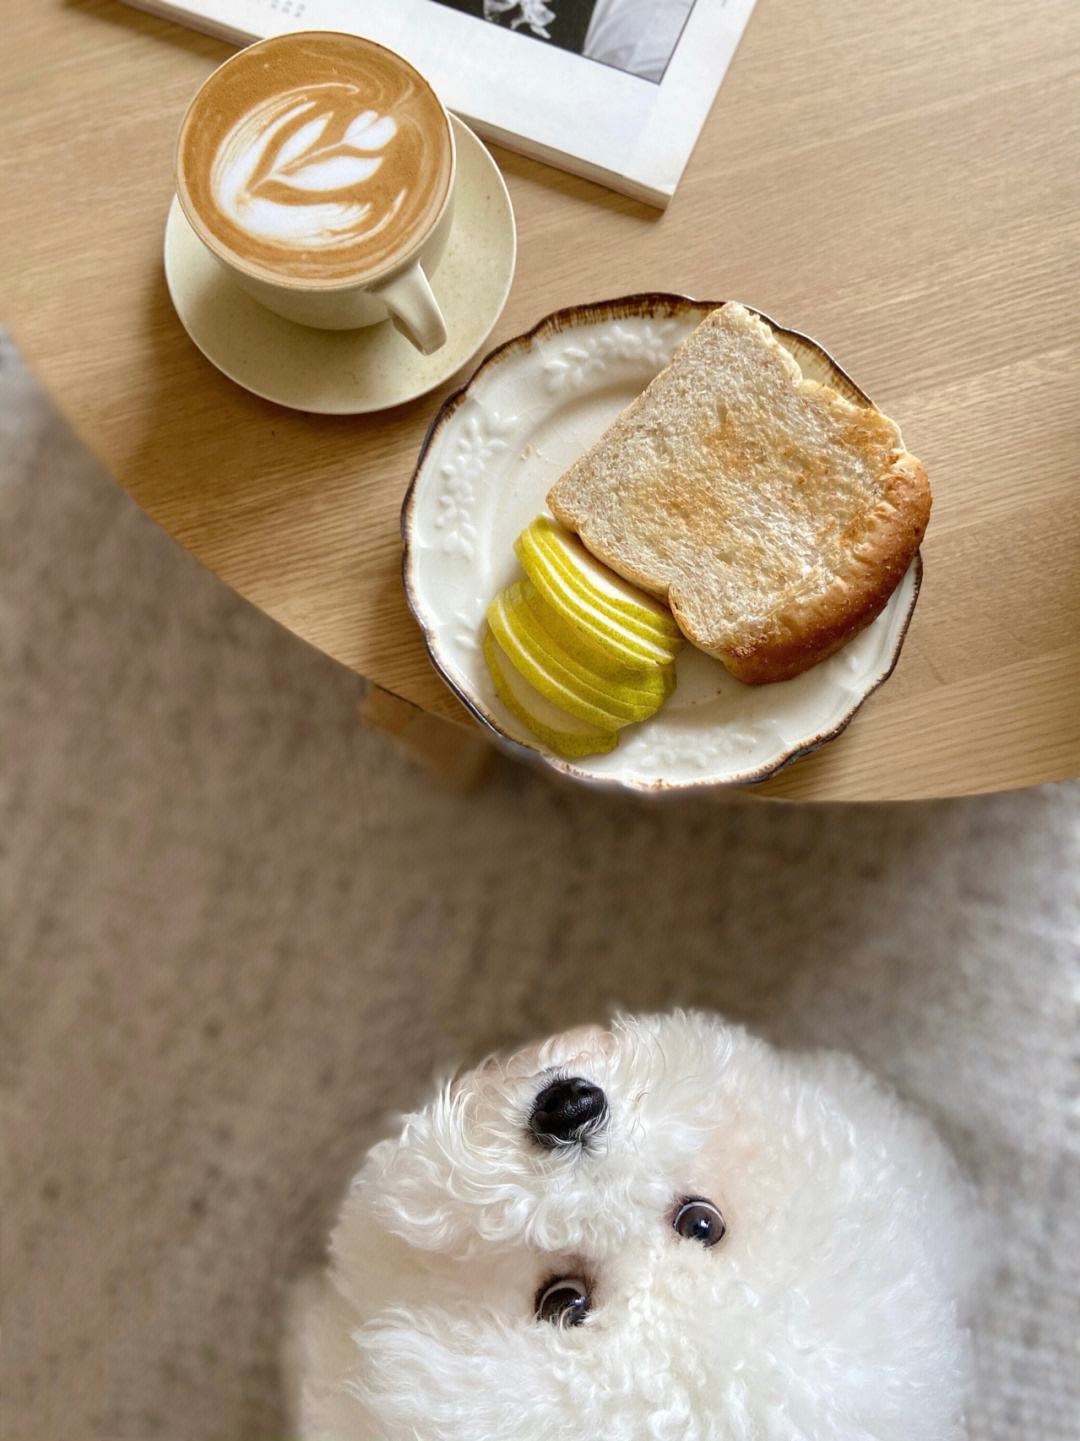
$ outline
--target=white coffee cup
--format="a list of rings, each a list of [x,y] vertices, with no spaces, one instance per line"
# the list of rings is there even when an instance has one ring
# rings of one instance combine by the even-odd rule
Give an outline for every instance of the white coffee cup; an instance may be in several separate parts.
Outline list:
[[[444,253],[452,224],[457,157],[454,130],[449,115],[427,83],[404,58],[374,42],[335,32],[293,32],[261,41],[230,58],[208,80],[192,100],[180,128],[177,145],[177,195],[194,233],[241,288],[266,308],[294,322],[321,329],[344,330],[362,328],[388,319],[424,355],[440,350],[447,338],[445,321],[429,282]],[[206,89],[230,66],[249,63],[260,51],[269,51],[272,63],[275,49],[304,42],[305,38],[369,47],[415,76],[437,107],[446,132],[442,138],[449,150],[449,177],[441,205],[426,217],[423,228],[407,236],[407,244],[387,257],[373,272],[312,284],[292,276],[267,274],[267,267],[247,263],[208,226],[185,182],[183,152],[188,127]]]

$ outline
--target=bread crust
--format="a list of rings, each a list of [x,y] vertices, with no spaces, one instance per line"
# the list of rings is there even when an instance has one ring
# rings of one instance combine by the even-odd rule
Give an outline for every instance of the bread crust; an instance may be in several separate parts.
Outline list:
[[[879,498],[870,508],[861,510],[839,534],[844,559],[822,587],[806,598],[781,598],[759,624],[746,623],[734,637],[727,628],[702,624],[701,588],[696,578],[649,571],[650,557],[635,555],[633,546],[617,541],[610,513],[599,514],[589,487],[604,479],[603,438],[552,488],[547,501],[558,521],[572,529],[598,558],[627,579],[667,603],[688,640],[722,662],[733,676],[747,684],[765,684],[791,679],[836,652],[880,613],[912,562],[927,527],[931,506],[930,484],[923,466],[913,455],[892,443],[901,439],[894,424],[870,406],[856,406],[829,388],[803,377],[797,361],[781,347],[764,321],[754,316],[753,329],[767,338],[798,390],[827,402],[841,418],[846,410],[858,418],[856,446],[871,435],[881,461]],[[649,390],[636,398],[614,424],[619,428],[648,418]],[[701,324],[704,328],[721,320],[716,310]],[[671,484],[662,474],[657,480],[658,494]],[[751,319],[742,307],[734,307],[744,324]]]
[[[931,511],[931,493],[927,474],[918,459],[906,451],[896,451],[887,479],[885,497],[862,522],[860,538],[852,537],[855,566],[849,575],[836,576],[825,591],[806,602],[794,602],[773,615],[757,640],[732,647],[711,648],[690,632],[680,611],[677,586],[667,598],[677,621],[690,640],[723,662],[732,675],[747,684],[759,685],[791,679],[835,653],[880,614],[910,565],[923,539]]]

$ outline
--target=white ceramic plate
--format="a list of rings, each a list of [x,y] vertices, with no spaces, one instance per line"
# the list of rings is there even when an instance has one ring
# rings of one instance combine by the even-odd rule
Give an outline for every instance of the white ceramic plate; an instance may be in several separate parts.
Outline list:
[[[402,512],[404,589],[438,671],[471,712],[516,754],[526,753],[566,775],[591,783],[644,791],[732,786],[761,780],[840,733],[866,698],[887,678],[896,664],[918,592],[922,566],[918,555],[881,615],[836,655],[789,682],[750,688],[731,678],[721,664],[687,644],[679,659],[677,691],[655,717],[623,731],[614,752],[571,762],[543,748],[496,698],[481,652],[485,610],[497,591],[521,573],[512,549],[515,537],[544,507],[548,489],[667,363],[676,347],[716,304],[672,295],[641,295],[559,311],[487,356],[465,388],[446,400],[428,431]],[[769,320],[781,341],[796,355],[805,375],[829,383],[859,404],[870,400],[816,343]]]
[[[298,325],[272,313],[241,290],[195,234],[175,198],[167,220],[164,253],[166,280],[178,316],[196,346],[226,376],[261,397],[289,407],[317,413],[358,414],[402,404],[444,383],[465,367],[486,340],[505,306],[516,263],[516,228],[510,198],[498,167],[482,143],[462,121],[452,116],[457,143],[458,173],[454,218],[446,252],[431,282],[447,322],[448,342],[431,356],[422,356],[388,321],[354,331],[329,331]]]

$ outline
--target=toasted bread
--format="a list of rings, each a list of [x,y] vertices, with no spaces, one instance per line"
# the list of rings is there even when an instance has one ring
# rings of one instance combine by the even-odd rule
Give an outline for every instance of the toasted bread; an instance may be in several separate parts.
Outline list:
[[[873,407],[858,405],[804,375],[765,322],[738,304],[729,303],[710,313],[676,352],[670,364],[554,486],[547,499],[554,516],[615,572],[666,602],[688,640],[719,659],[741,681],[756,684],[790,679],[835,652],[880,612],[912,561],[928,522],[932,495],[922,464],[903,449],[897,425]]]

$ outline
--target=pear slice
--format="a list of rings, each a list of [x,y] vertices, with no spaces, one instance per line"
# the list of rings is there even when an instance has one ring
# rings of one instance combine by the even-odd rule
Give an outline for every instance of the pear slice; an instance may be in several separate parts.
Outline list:
[[[547,516],[540,516],[527,528],[538,543],[546,546],[556,562],[568,568],[578,588],[588,593],[593,603],[613,607],[651,634],[655,632],[678,643],[684,639],[669,609],[654,598],[628,582],[597,560],[578,538]]]
[[[507,623],[516,633],[519,641],[553,678],[582,697],[614,714],[625,724],[653,714],[670,694],[673,675],[654,667],[641,671],[631,680],[614,680],[598,673],[588,661],[586,648],[574,652],[564,647],[548,628],[545,613],[550,611],[527,579],[509,586],[503,594],[503,610]]]
[[[575,584],[574,578],[557,563],[529,528],[515,542],[515,551],[528,577],[555,616],[552,628],[564,645],[571,649],[585,641],[592,641],[597,669],[616,678],[644,667],[671,664],[678,647],[655,631],[650,637],[613,609],[593,603],[587,591]]]
[[[598,688],[610,702],[623,701],[633,708],[635,719],[641,706],[651,703],[658,707],[673,690],[675,682],[674,664],[670,659],[662,663],[642,660],[617,649],[614,643],[581,626],[571,623],[548,603],[528,578],[517,583],[510,603],[518,611],[521,623],[532,631],[534,644],[543,649],[550,670],[552,661],[584,684]]]
[[[627,581],[595,557],[578,537],[547,515],[536,516],[529,528],[538,540],[552,547],[560,560],[581,571],[583,581],[597,593],[597,598],[636,614],[642,623],[677,638],[681,635],[668,607],[641,588]]]
[[[600,730],[613,731],[628,723],[628,717],[606,705],[601,692],[566,684],[564,678],[550,673],[544,660],[537,655],[528,635],[523,638],[519,627],[513,623],[511,610],[507,603],[508,591],[502,591],[495,599],[487,611],[487,620],[499,647],[514,668],[532,688],[568,714]]]
[[[508,661],[489,629],[483,640],[483,652],[498,698],[527,728],[547,748],[566,758],[576,758],[609,752],[617,745],[618,735],[614,729],[601,729],[576,719],[556,706],[526,681]]]

